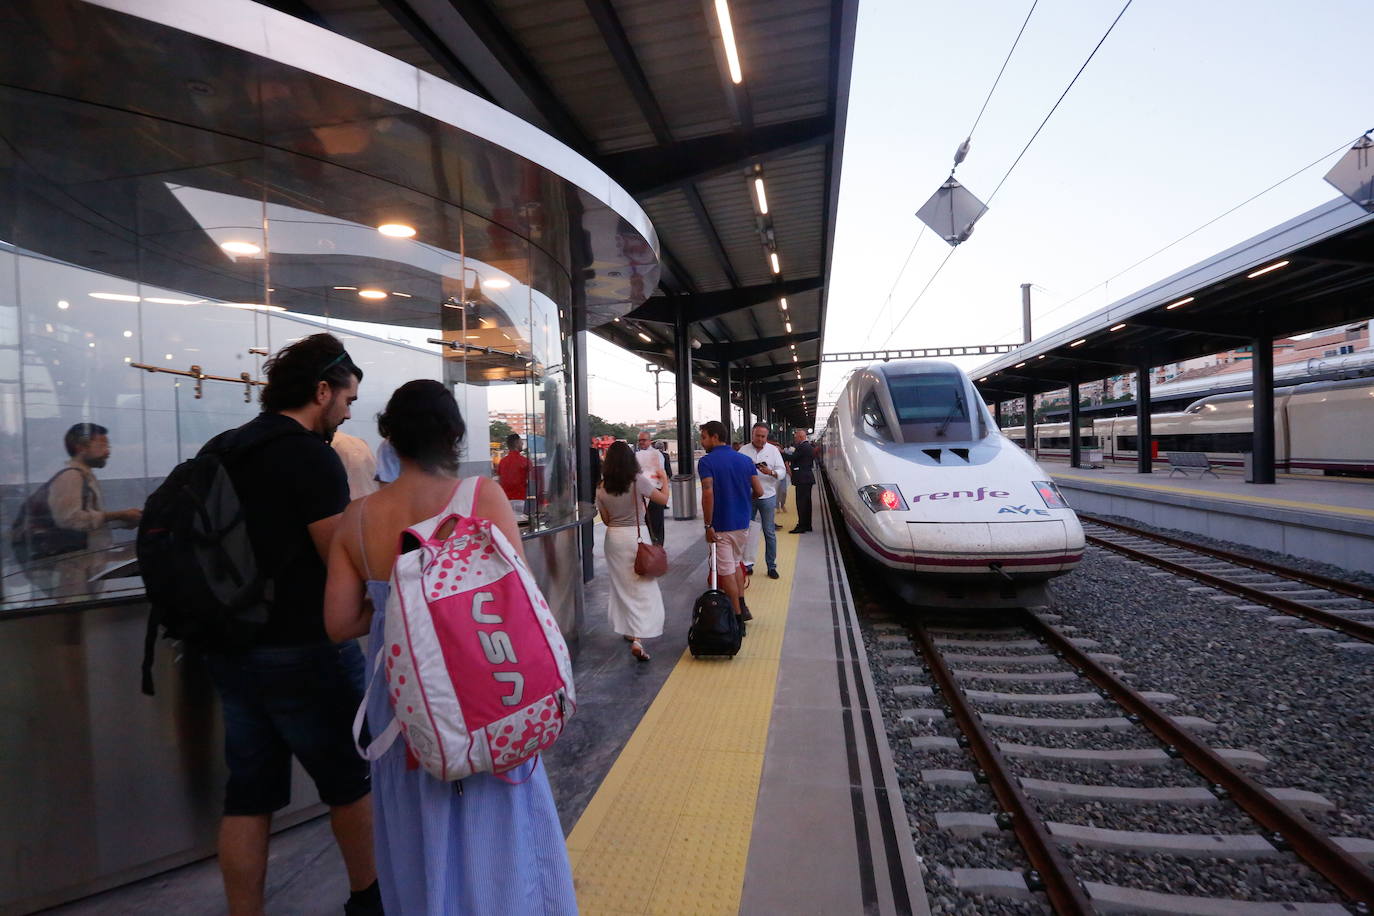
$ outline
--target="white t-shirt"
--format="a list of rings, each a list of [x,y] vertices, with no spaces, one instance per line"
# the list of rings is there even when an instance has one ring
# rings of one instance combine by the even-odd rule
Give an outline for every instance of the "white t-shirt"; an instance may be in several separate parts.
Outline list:
[[[652,447],[645,449],[635,449],[635,457],[641,471],[653,480],[655,489],[661,489],[661,485],[651,476],[655,472],[664,472],[664,465],[662,455],[657,449]]]
[[[762,463],[767,465],[777,476],[759,473],[757,478],[761,481],[763,488],[762,498],[775,497],[779,479],[784,474],[784,466],[781,454],[775,445],[766,442],[762,449],[756,449],[751,442],[746,442],[739,450],[740,454],[744,455],[756,464]]]

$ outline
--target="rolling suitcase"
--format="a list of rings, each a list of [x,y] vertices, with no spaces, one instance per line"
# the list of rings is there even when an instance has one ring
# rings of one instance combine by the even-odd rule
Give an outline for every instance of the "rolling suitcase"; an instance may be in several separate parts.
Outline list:
[[[740,649],[742,636],[740,623],[735,614],[729,596],[717,587],[716,566],[716,547],[712,543],[710,551],[710,588],[699,597],[695,603],[688,635],[688,647],[693,656],[713,655],[733,657]]]

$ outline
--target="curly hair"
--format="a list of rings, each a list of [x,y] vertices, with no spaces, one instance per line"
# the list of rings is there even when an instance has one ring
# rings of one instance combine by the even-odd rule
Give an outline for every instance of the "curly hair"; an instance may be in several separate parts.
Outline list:
[[[340,340],[330,333],[319,333],[304,338],[283,348],[267,361],[264,368],[268,381],[261,394],[261,403],[265,410],[277,412],[302,407],[314,399],[319,381],[326,381],[333,390],[346,387],[352,374],[360,383],[364,372],[355,365]]]

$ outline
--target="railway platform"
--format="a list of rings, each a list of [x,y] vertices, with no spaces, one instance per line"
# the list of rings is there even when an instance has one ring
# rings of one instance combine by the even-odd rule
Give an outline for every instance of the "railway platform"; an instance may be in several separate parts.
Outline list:
[[[1275,485],[1248,484],[1240,473],[1219,468],[1220,477],[1169,475],[1166,471],[1140,476],[1133,467],[1069,468],[1066,463],[1041,459],[1041,463],[1050,472],[1075,509],[1094,514],[1121,516],[1155,526],[1180,530],[1327,563],[1349,570],[1374,573],[1374,481],[1358,478],[1281,475]]]
[[[664,637],[646,643],[653,660],[637,664],[605,621],[606,579],[597,526],[596,577],[588,584],[585,625],[575,669],[579,706],[564,735],[545,759],[567,839],[581,913],[603,913],[817,913],[925,914],[929,912],[909,828],[844,568],[818,505],[816,532],[792,536],[784,531],[795,516],[780,516],[778,581],[755,575],[746,596],[754,616],[740,654],[733,659],[694,659],[684,650],[691,606],[705,586],[707,553],[699,521],[667,521],[670,572],[660,581],[667,611]],[[272,913],[336,913],[347,895],[344,871],[324,817],[274,836],[267,910]],[[217,867],[213,858],[59,908],[64,916],[158,912],[215,913],[224,911]]]

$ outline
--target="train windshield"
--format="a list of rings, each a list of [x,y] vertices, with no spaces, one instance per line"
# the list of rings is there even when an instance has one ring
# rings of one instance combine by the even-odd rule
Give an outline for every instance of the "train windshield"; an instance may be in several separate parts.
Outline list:
[[[888,378],[889,393],[906,441],[920,441],[933,439],[966,440],[975,438],[975,405],[969,405],[965,381],[961,374],[950,372],[936,372],[893,377]]]

